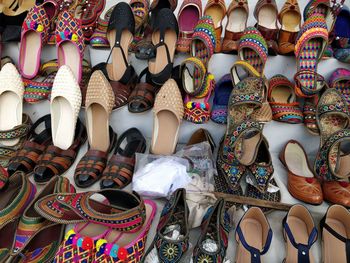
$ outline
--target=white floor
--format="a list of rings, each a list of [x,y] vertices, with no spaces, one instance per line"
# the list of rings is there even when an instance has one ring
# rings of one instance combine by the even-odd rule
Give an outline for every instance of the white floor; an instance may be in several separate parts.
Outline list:
[[[282,198],[282,202],[290,204],[298,203],[297,199],[292,198],[288,192],[286,187],[287,179],[287,174],[277,157],[282,147],[288,140],[293,139],[298,140],[305,148],[308,155],[312,162],[319,145],[319,138],[311,135],[307,132],[303,125],[291,125],[272,122],[265,126],[264,130],[264,134],[268,139],[275,169],[275,178],[281,190]],[[117,133],[121,135],[123,131],[131,127],[136,127],[141,130],[147,138],[151,138],[153,121],[152,115],[152,111],[142,114],[130,114],[125,106],[124,108],[114,111],[111,117],[111,124]],[[274,233],[272,244],[270,249],[265,258],[265,262],[281,262],[285,256],[284,239],[283,241],[281,222],[286,213],[277,211],[269,214],[268,218]],[[296,70],[294,57],[287,57],[277,56],[268,58],[265,74],[269,78],[276,74],[283,74],[292,80]],[[179,142],[186,143],[193,131],[202,127],[208,129],[212,134],[217,144],[225,131],[225,127],[212,122],[202,125],[197,125],[184,121],[181,127]],[[238,56],[217,54],[212,57],[209,67],[209,71],[215,75],[215,79],[218,80],[225,74],[229,73],[229,69]],[[29,114],[33,121],[46,114],[49,113],[49,102],[45,102],[35,105],[25,105],[25,112]],[[334,70],[339,67],[344,67],[350,69],[350,65],[343,64],[334,59],[330,59],[319,64],[319,72],[327,79]],[[109,50],[98,50],[88,47],[86,53],[86,57],[90,57],[92,65],[105,61],[109,53]],[[313,215],[317,225],[328,207],[327,202],[319,206],[314,206],[306,205]],[[3,55],[10,55],[16,62],[18,59],[18,44],[5,45]],[[158,212],[151,229],[148,241],[151,241],[154,235],[161,209],[164,203],[163,199],[158,201]],[[236,244],[234,240],[234,232],[232,231],[230,235],[230,242],[227,254],[229,259],[234,260]],[[45,47],[43,54],[42,62],[56,57],[55,47]],[[316,262],[321,262],[321,241],[319,239],[312,249]],[[72,167],[65,175],[72,180],[75,165],[87,150],[87,144],[81,150],[75,163]],[[255,25],[255,20],[253,16],[254,6],[258,0],[249,0],[250,14],[248,25]],[[139,73],[146,66],[146,62],[136,60],[132,55],[131,62]],[[191,239],[194,246],[199,229],[191,231]],[[234,221],[236,224],[243,214],[243,211],[237,211],[234,216]],[[300,0],[299,3],[302,11],[308,0]],[[115,0],[107,0],[107,7],[119,2]],[[177,56],[175,60],[175,64],[179,64],[182,60],[184,56]],[[92,187],[88,190],[99,190],[99,183]],[[277,0],[280,9],[283,4],[284,0]],[[206,1],[202,1],[204,10]],[[227,7],[231,1],[226,0]],[[178,9],[183,1],[179,1]],[[80,116],[84,117],[83,109]]]

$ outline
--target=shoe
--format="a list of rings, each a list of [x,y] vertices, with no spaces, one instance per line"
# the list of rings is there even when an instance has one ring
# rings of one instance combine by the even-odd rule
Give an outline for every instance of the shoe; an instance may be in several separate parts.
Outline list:
[[[208,142],[211,148],[212,152],[214,152],[216,146],[214,141],[211,135],[208,130],[201,128],[200,128],[193,133],[187,143],[186,146],[189,146],[197,144],[204,142]]]
[[[31,79],[37,76],[40,68],[41,53],[43,46],[47,43],[49,35],[50,26],[52,21],[56,19],[59,7],[53,2],[48,1],[40,5],[35,5],[28,13],[23,23],[22,28],[21,39],[20,44],[19,63],[19,70],[24,78]]]
[[[244,0],[236,1],[235,0],[231,2],[226,14],[227,16],[227,24],[225,30],[225,34],[222,45],[221,52],[230,54],[231,53],[236,54],[238,49],[239,41],[243,33],[247,26],[247,23],[249,12],[248,0]]]
[[[287,0],[284,4],[278,16],[279,21],[281,25],[281,28],[279,32],[278,39],[278,46],[279,54],[284,55],[289,55],[293,54],[295,47],[296,39],[301,26],[301,14],[300,9],[298,4],[298,0]]]
[[[204,216],[201,226],[201,233],[196,245],[194,249],[192,258],[194,263],[209,262],[224,262],[225,257],[228,244],[228,235],[231,229],[230,224],[230,218],[226,210],[225,206],[226,202],[222,199],[218,199],[213,206],[209,208],[207,212]],[[212,243],[212,250],[209,244]],[[216,248],[214,251],[213,247]]]
[[[15,232],[15,239],[10,253],[13,260],[21,262],[21,259],[25,258],[25,262],[31,263],[45,261],[52,261],[64,235],[64,225],[53,223],[43,218],[35,211],[34,206],[36,201],[44,197],[49,194],[56,193],[75,193],[75,188],[70,184],[68,179],[58,176],[52,178],[31,202],[26,208],[19,221],[19,223]]]
[[[7,16],[17,16],[26,12],[30,10],[35,5],[36,1],[34,0],[23,1],[15,0],[2,0],[1,4],[3,5],[2,13]]]
[[[334,52],[333,56],[339,61],[349,64],[350,62],[350,46],[349,42],[350,34],[350,13],[349,6],[344,5],[338,15],[335,23],[334,30],[334,38],[331,44],[334,50]]]
[[[23,171],[26,175],[33,171],[34,168],[37,163],[39,157],[45,150],[48,145],[52,144],[51,123],[51,115],[45,115],[37,120],[32,126],[28,132],[31,138],[23,143],[23,146],[17,151],[15,153],[9,161],[7,169],[8,173],[11,175],[18,171]],[[44,125],[44,129],[37,134],[36,131],[40,125]]]
[[[165,155],[169,155],[173,154],[176,148],[177,143],[179,134],[180,125],[184,114],[184,110],[181,93],[174,79],[169,79],[162,87],[156,97],[154,107],[154,125],[152,137],[152,141],[150,151],[152,154]]]
[[[272,110],[273,116],[273,120],[293,124],[303,123],[303,114],[299,105],[299,102],[297,102],[296,95],[294,91],[294,86],[287,78],[282,75],[274,75],[269,81],[268,100],[270,104]]]
[[[349,253],[349,249],[347,245],[350,238],[347,230],[349,229],[350,215],[349,210],[342,206],[338,205],[331,205],[328,209],[325,215],[320,222],[320,227],[322,235],[322,253],[323,257],[322,261],[325,263],[338,262],[348,262],[350,259]]]
[[[62,12],[58,15],[57,21],[56,32],[55,30],[58,65],[60,69],[64,65],[68,66],[72,72],[77,82],[80,83],[82,79],[82,66],[85,46],[84,41],[84,37],[82,27],[80,21],[74,17],[71,13],[66,10]]]
[[[114,4],[113,6],[108,9],[103,18],[99,17],[97,21],[97,25],[93,34],[90,40],[90,45],[95,48],[109,48],[110,44],[107,38],[107,34],[109,21],[113,10],[114,10],[115,6]]]
[[[330,88],[334,88],[339,92],[340,92],[346,101],[349,108],[350,106],[350,70],[343,68],[337,68],[331,75],[329,79],[329,86]]]
[[[291,140],[286,143],[286,144],[280,154],[280,160],[286,168],[288,172],[288,190],[291,195],[295,198],[299,200],[310,204],[317,205],[321,204],[323,201],[323,197],[321,185],[310,167],[308,162],[308,158],[304,149],[297,141]]]
[[[291,207],[288,213],[284,218],[282,223],[283,229],[283,233],[286,243],[286,257],[283,261],[287,263],[296,262],[315,262],[315,258],[311,252],[312,245],[317,241],[318,236],[318,232],[311,214],[304,205],[296,204]]]
[[[268,51],[270,55],[277,55],[279,51],[277,42],[279,30],[278,25],[278,11],[277,6],[275,0],[259,0],[255,6],[254,12],[254,16],[257,20],[257,24],[255,26],[260,32],[266,41],[268,46]]]
[[[36,188],[30,181],[28,176],[22,172],[18,172],[11,176],[8,182],[8,186],[0,192],[1,199],[1,203],[3,208],[0,212],[0,232],[1,236],[7,238],[1,238],[0,243],[0,262],[6,262],[9,257],[11,250],[12,245],[15,237],[15,233],[19,220],[22,215],[24,211],[34,198],[36,193]]]
[[[261,257],[268,252],[272,241],[273,233],[271,228],[264,214],[261,209],[256,207],[252,207],[247,211],[241,219],[237,226],[235,236],[238,246],[236,252],[236,261],[234,261],[238,263],[253,262],[262,262]]]
[[[129,4],[131,8],[134,15],[135,23],[135,33],[133,41],[129,49],[129,51],[133,52],[137,51],[136,46],[140,40],[141,41],[144,37],[146,31],[149,26],[148,23],[150,19],[150,1],[148,0],[130,0]]]
[[[189,210],[186,201],[186,193],[185,189],[177,189],[171,196],[163,208],[155,236],[152,242],[144,256],[141,260],[141,263],[149,263],[154,262],[158,258],[160,262],[180,262],[181,258],[185,254],[189,247],[189,237],[188,220]],[[175,235],[177,240],[173,240]]]
[[[85,106],[86,106],[86,122],[89,145],[89,149],[77,165],[74,174],[74,180],[76,185],[81,188],[85,188],[91,186],[101,178],[103,170],[106,166],[108,158],[108,154],[114,149],[117,138],[117,136],[109,124],[110,115],[112,111],[115,102],[114,100],[113,91],[107,79],[101,71],[95,71],[91,76],[87,90]]]
[[[146,140],[138,129],[132,128],[126,131],[122,134],[118,140],[114,154],[108,162],[106,167],[103,172],[100,185],[101,189],[110,188],[122,189],[131,183],[133,175],[136,158],[136,153],[144,153],[146,149]]]
[[[202,5],[201,1],[195,0],[185,0],[182,4],[178,13],[178,18],[177,18],[179,25],[179,37],[177,43],[176,51],[180,53],[190,53],[190,48],[192,36],[194,32],[194,29],[202,15]]]
[[[217,53],[221,52],[221,45],[222,25],[223,19],[225,18],[226,12],[226,8],[225,1],[223,0],[209,0],[206,5],[205,9],[204,10],[204,16],[210,17],[212,18],[215,31],[216,39],[215,53]]]

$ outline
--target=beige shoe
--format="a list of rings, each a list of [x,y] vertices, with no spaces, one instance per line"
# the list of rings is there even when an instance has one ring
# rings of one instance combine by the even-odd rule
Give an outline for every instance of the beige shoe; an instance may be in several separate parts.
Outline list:
[[[291,208],[286,216],[283,220],[283,230],[284,236],[286,243],[286,257],[284,261],[286,263],[303,262],[307,262],[314,263],[315,260],[310,250],[313,244],[317,241],[318,233],[317,229],[315,226],[314,221],[309,211],[302,205],[296,204]]]
[[[22,124],[24,86],[20,75],[15,66],[11,63],[5,64],[0,72],[0,131],[7,131],[13,129],[13,128]],[[13,146],[19,143],[19,139],[1,140],[0,143],[5,146]]]
[[[60,67],[55,78],[53,85],[51,96],[50,110],[51,112],[51,121],[53,144],[61,149],[66,150],[72,145],[74,138],[76,124],[81,106],[82,98],[80,87],[73,73],[68,66],[65,65]]]
[[[257,262],[261,262],[261,256],[265,254],[268,250],[271,244],[273,234],[267,219],[261,209],[257,207],[251,207],[245,214],[242,218],[238,225],[236,229],[236,240],[238,244],[236,255],[236,263]]]
[[[320,223],[320,227],[322,232],[322,251],[323,257],[322,262],[326,263],[341,262],[349,262],[350,260],[349,249],[350,231],[350,211],[344,207],[340,205],[331,205],[328,209],[326,214]]]
[[[184,113],[184,108],[181,93],[174,79],[170,79],[165,82],[156,97],[154,107],[154,120],[152,142],[150,151],[154,154],[166,155],[170,155],[174,153],[177,144],[179,133],[180,126]]]

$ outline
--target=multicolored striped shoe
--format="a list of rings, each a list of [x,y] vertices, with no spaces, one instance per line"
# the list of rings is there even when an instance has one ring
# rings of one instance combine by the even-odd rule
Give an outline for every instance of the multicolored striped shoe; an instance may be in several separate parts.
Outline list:
[[[11,176],[8,181],[8,186],[0,191],[0,202],[2,208],[0,212],[0,237],[1,235],[0,244],[0,262],[5,262],[9,257],[10,250],[12,245],[14,241],[14,232],[13,232],[16,228],[20,218],[27,206],[31,203],[35,196],[36,192],[36,187],[29,181],[29,177],[25,173],[19,172]]]
[[[34,263],[42,263],[51,261],[53,258],[63,237],[64,230],[64,226],[56,223],[51,222],[42,217],[35,211],[34,206],[35,202],[49,194],[54,193],[71,193],[75,192],[75,188],[70,184],[68,179],[60,176],[56,176],[51,179],[36,197],[28,206],[20,219],[18,224],[12,249],[10,253],[13,258],[19,260],[18,262]]]

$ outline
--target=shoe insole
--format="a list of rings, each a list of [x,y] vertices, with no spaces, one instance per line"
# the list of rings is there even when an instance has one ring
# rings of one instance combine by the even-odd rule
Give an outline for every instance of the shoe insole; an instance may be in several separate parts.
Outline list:
[[[260,57],[254,50],[246,48],[244,48],[243,51],[243,60],[245,60],[252,66],[261,74],[262,73],[264,68],[264,64]]]
[[[92,104],[87,108],[88,130],[88,138],[91,149],[98,150],[103,152],[107,152],[109,147],[110,141],[109,143],[110,138],[109,131],[109,117],[106,111],[102,105],[96,104]]]
[[[200,84],[201,84],[199,81],[199,72],[197,67],[192,64],[187,65],[186,63],[186,67],[187,68],[183,69],[183,78],[186,89],[189,93],[191,93],[198,89]],[[193,76],[196,75],[196,77]]]
[[[304,177],[310,177],[310,178],[314,177],[314,176],[308,165],[307,157],[306,157],[304,152],[302,148],[297,144],[291,143],[289,143],[286,148],[285,151],[285,157],[284,155],[286,165],[291,172],[296,175]]]
[[[80,57],[80,52],[78,46],[69,41],[64,41],[66,42],[61,43],[58,48],[58,61],[59,67],[63,65],[67,65],[72,71],[78,83],[80,83],[81,77],[81,71],[82,71],[80,63],[81,58]]]
[[[291,32],[298,32],[300,29],[300,25],[301,17],[299,13],[295,11],[287,11],[283,16],[281,25],[283,30]]]
[[[308,235],[308,230],[307,226],[305,222],[299,218],[294,216],[289,216],[288,220],[288,224],[292,232],[294,239],[297,244],[303,244],[307,245],[308,243],[309,236]],[[293,246],[289,240],[287,235],[285,233],[287,245],[286,258],[285,263],[291,263],[298,262],[298,249],[297,249]],[[314,258],[311,252],[312,251],[309,251],[309,255],[310,263],[311,263],[315,262]],[[333,261],[336,262],[338,261]]]
[[[39,33],[35,31],[27,31],[24,35],[22,39],[20,56],[21,61],[20,62],[20,66],[22,74],[25,78],[33,78],[38,73],[40,65],[41,51],[42,47],[41,42],[41,37]]]
[[[317,66],[319,54],[321,52],[322,46],[322,39],[318,38],[314,38],[314,39],[309,40],[305,45],[300,53],[299,59],[298,71],[301,70],[306,70],[316,72],[317,70]],[[314,75],[305,73],[299,76],[301,85],[305,88],[308,89],[314,90],[318,88],[314,86],[318,84],[316,82],[315,84],[315,79]]]
[[[257,148],[259,143],[261,140],[261,133],[258,133],[249,138],[245,138],[241,140],[238,141],[237,146],[235,149],[235,155],[238,156],[239,162],[243,165],[250,165],[254,162],[254,158],[256,155]]]
[[[277,29],[276,20],[277,22],[277,15],[276,11],[274,7],[270,5],[266,5],[260,9],[259,12],[258,17],[259,25],[269,29]]]
[[[245,30],[248,17],[248,15],[245,9],[243,8],[236,8],[229,14],[226,29],[227,30],[231,32],[242,32]]]
[[[323,257],[324,255],[323,261],[324,263],[343,262],[347,262],[346,259],[347,259],[345,243],[341,241],[335,237],[326,230],[324,230],[323,233]],[[327,223],[331,228],[335,230],[335,232],[344,237],[348,239],[350,238],[347,234],[347,232],[348,232],[346,227],[342,222],[335,219],[329,218],[328,220],[327,218]]]
[[[292,96],[293,91],[292,91],[290,87],[284,86],[279,86],[277,87],[271,91],[271,98],[272,98],[274,102],[283,103],[290,103],[290,99]]]
[[[163,70],[168,64],[169,63],[167,54],[166,45],[167,45],[169,52],[171,62],[173,62],[175,51],[176,46],[177,38],[176,32],[169,29],[165,31],[164,37],[164,41],[165,45],[160,46],[156,49],[156,57],[153,59],[149,61],[149,69],[150,73],[155,74],[157,74],[163,71]],[[158,30],[157,32],[153,32],[152,37],[152,41],[153,45],[157,45],[160,41],[160,33]]]
[[[55,97],[51,103],[51,116],[56,116],[52,120],[52,126],[53,144],[61,149],[66,150],[72,145],[74,138],[75,132],[75,128],[74,113],[71,105],[66,98],[59,96],[60,97]]]
[[[75,228],[75,232],[80,234],[81,236],[85,237],[85,236],[93,238],[97,236],[100,236],[108,233],[109,230],[110,232],[110,228],[107,227],[99,224],[87,223],[79,223]]]
[[[116,38],[116,30],[112,30],[108,32],[107,37],[108,40],[110,44],[112,50],[111,59],[112,57],[112,62],[111,64],[107,64],[107,68],[108,75],[111,80],[118,81],[122,78],[127,68],[127,66],[124,61],[123,52],[122,54],[123,50],[127,60],[128,62],[128,49],[133,39],[133,35],[132,34],[129,30],[125,29],[123,31],[121,35],[120,42],[120,47],[114,47],[114,45]]]
[[[22,109],[23,105],[22,100],[17,94],[11,91],[4,91],[0,96],[0,119],[3,121],[0,121],[0,131],[4,131],[12,129],[16,126],[22,124]],[[16,145],[19,141],[19,139],[13,139],[9,140],[0,140],[0,143],[5,146],[12,146]]]
[[[217,5],[213,5],[206,9],[205,14],[207,16],[211,16],[212,19],[214,24],[214,28],[217,28],[221,26],[222,20],[225,14],[224,13],[221,7]]]
[[[207,70],[208,66],[209,57],[208,54],[208,50],[204,42],[198,40],[193,43],[194,47],[193,56],[194,56],[200,59],[206,68]],[[194,86],[197,87],[202,84],[201,82],[200,73],[199,69],[195,67],[194,70],[193,74]]]
[[[175,116],[173,112],[167,110],[163,110],[158,112],[154,120],[154,138],[152,150],[152,153],[155,154],[169,155],[173,154],[175,149],[179,131],[179,125],[177,117]]]
[[[106,239],[108,243],[114,243],[121,247],[128,248],[126,247],[132,246],[136,239],[139,239],[142,234],[146,231],[148,231],[151,224],[153,220],[155,212],[156,209],[146,200],[145,199],[145,204],[146,214],[145,221],[143,225],[138,231],[130,233],[127,233],[114,230],[110,232],[106,235],[104,239]]]
[[[261,224],[258,220],[248,218],[241,221],[240,226],[245,239],[248,245],[255,248],[260,251],[262,251],[263,247],[263,243],[265,242],[263,239],[263,228]],[[239,242],[236,254],[236,263],[243,263],[252,262],[251,257],[251,255],[249,251],[245,249],[241,242]]]
[[[198,9],[194,6],[193,5],[189,5],[183,9],[179,16],[179,31],[182,32],[192,32],[197,23],[199,19],[199,13]]]

